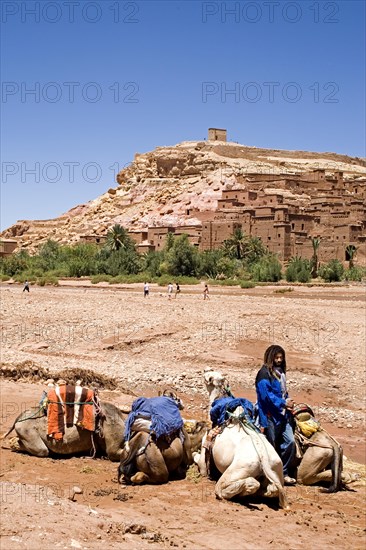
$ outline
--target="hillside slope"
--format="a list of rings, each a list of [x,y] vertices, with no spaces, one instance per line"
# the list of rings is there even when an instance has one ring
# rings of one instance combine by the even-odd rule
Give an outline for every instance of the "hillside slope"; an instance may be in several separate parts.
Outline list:
[[[183,142],[175,146],[159,147],[148,153],[135,155],[134,161],[117,175],[118,186],[89,202],[75,207],[57,218],[46,220],[21,220],[1,233],[0,237],[7,239],[15,238],[20,246],[31,251],[49,238],[64,243],[76,243],[82,235],[104,235],[113,224],[118,223],[131,230],[161,225],[192,225],[198,222],[197,211],[214,211],[223,190],[243,185],[249,174],[257,173],[274,175],[279,174],[299,174],[317,169],[324,169],[328,172],[343,171],[346,180],[366,176],[366,160],[332,153],[321,153],[298,151],[285,151],[250,147],[232,143],[206,141],[202,142]],[[276,186],[264,183],[264,188]]]

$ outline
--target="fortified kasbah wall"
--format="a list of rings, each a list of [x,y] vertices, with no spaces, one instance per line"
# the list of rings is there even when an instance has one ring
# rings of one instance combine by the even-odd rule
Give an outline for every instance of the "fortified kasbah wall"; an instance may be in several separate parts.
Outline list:
[[[203,250],[217,249],[239,227],[248,235],[260,237],[269,250],[276,253],[283,262],[296,255],[310,259],[312,252],[311,237],[320,237],[322,243],[319,249],[320,261],[336,258],[346,262],[346,247],[351,244],[357,248],[356,264],[366,265],[366,160],[337,154],[260,149],[226,141],[225,130],[211,129],[208,141],[184,142],[172,147],[159,147],[148,153],[136,154],[134,161],[117,174],[117,187],[111,187],[106,193],[84,205],[79,205],[57,218],[51,220],[19,221],[0,235],[2,241],[16,241],[18,250],[22,248],[33,252],[49,238],[68,245],[81,241],[103,243],[108,230],[117,223],[127,228],[140,251],[162,250],[169,231],[178,234],[186,233],[191,243]]]

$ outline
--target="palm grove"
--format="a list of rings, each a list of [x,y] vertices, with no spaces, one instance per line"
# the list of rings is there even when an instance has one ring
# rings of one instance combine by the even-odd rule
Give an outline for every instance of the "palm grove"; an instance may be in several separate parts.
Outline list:
[[[321,243],[319,238],[312,238],[313,254],[311,260],[295,257],[283,268],[276,255],[269,253],[259,238],[246,235],[239,229],[226,241],[220,249],[209,251],[200,251],[190,243],[187,235],[176,236],[172,233],[168,233],[164,250],[138,254],[135,244],[122,226],[116,224],[109,231],[104,245],[81,243],[73,245],[61,245],[55,241],[49,240],[38,248],[38,254],[32,255],[23,250],[0,260],[1,279],[6,280],[10,278],[22,282],[26,280],[42,285],[47,284],[57,284],[58,278],[71,277],[91,277],[93,284],[100,281],[119,282],[142,282],[146,280],[166,284],[172,278],[181,283],[187,282],[194,283],[203,278],[217,284],[233,284],[245,287],[253,286],[257,282],[276,282],[285,277],[288,282],[308,282],[313,278],[321,277],[324,281],[361,280],[366,274],[365,269],[354,265],[356,250],[354,246],[347,246],[348,270],[336,258],[325,264],[319,265],[318,254]]]

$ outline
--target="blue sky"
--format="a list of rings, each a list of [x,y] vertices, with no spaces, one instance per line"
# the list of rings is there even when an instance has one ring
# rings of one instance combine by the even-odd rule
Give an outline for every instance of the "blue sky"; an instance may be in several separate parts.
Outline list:
[[[208,126],[228,128],[228,139],[248,145],[281,149],[339,152],[353,156],[365,156],[365,3],[361,1],[243,1],[239,2],[78,0],[32,1],[3,1],[1,5],[2,34],[1,41],[2,93],[1,98],[1,229],[6,228],[20,219],[45,219],[57,216],[74,206],[93,199],[115,185],[115,172],[133,160],[135,152],[146,152],[158,146],[206,138]]]

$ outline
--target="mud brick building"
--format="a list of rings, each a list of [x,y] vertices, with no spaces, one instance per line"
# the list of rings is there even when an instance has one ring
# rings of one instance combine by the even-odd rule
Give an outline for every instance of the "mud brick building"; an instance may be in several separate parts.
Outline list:
[[[192,225],[190,226],[166,226],[150,227],[146,230],[136,231],[130,231],[128,234],[136,244],[138,252],[143,253],[151,251],[156,251],[163,250],[165,246],[168,234],[171,233],[177,236],[187,233],[190,243],[198,247],[200,245],[202,229],[202,225]]]
[[[86,243],[97,244],[105,244],[105,243],[107,239],[106,235],[97,235],[94,234],[90,235],[80,235],[80,242]]]
[[[1,241],[0,239],[0,257],[6,257],[11,255],[16,248],[18,243],[16,242],[18,241],[13,240],[5,239],[7,240],[2,239]]]
[[[208,130],[208,140],[213,141],[222,141],[226,142],[227,140],[227,129],[209,128]]]
[[[201,250],[216,250],[239,229],[249,236],[260,238],[269,251],[277,254],[281,261],[285,262],[295,255],[310,259],[313,253],[311,237],[320,237],[319,259],[324,262],[336,258],[343,262],[349,260],[346,249],[349,244],[357,248],[356,262],[360,265],[366,265],[366,177],[347,181],[339,170],[328,174],[324,169],[317,169],[307,173],[281,174],[249,173],[244,176],[238,175],[235,187],[222,191],[222,197],[218,199],[216,211],[190,212],[201,221],[201,225],[175,227],[171,226],[157,227],[149,227],[147,232],[140,232],[139,240],[134,239],[138,244],[138,250],[163,250],[168,232],[178,235],[186,233],[191,243]]]

